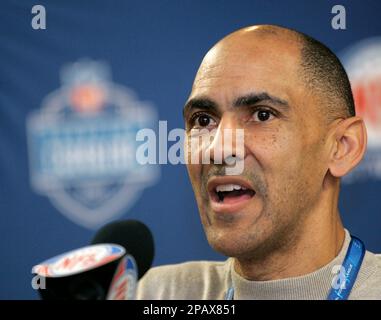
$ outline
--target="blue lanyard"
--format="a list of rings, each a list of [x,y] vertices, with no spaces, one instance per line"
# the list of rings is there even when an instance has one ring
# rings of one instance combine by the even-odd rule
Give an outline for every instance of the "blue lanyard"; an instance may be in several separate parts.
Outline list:
[[[342,277],[344,277],[345,285],[341,284],[336,288],[332,288],[327,296],[327,300],[347,300],[355,282],[363,260],[365,253],[365,246],[361,240],[356,237],[351,236],[351,240],[345,257],[342,265],[339,271],[345,273],[339,275]],[[233,287],[230,287],[227,292],[225,296],[225,300],[234,300],[234,291]]]
[[[365,253],[365,247],[362,241],[356,237],[351,236],[351,241],[345,257],[344,261],[342,265],[344,273],[345,281],[345,286],[341,286],[335,290],[333,287],[328,295],[327,300],[347,300],[355,282],[363,260]]]

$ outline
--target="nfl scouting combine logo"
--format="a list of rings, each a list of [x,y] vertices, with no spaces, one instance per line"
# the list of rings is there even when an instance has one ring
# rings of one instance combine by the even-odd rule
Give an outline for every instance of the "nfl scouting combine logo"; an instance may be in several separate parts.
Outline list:
[[[344,54],[342,59],[350,80],[354,96],[357,114],[363,117],[367,126],[368,138],[368,148],[364,159],[360,165],[343,181],[349,183],[364,179],[370,179],[381,180],[381,38],[371,38],[362,41],[351,48]]]
[[[95,228],[129,209],[142,193],[143,189],[155,183],[158,177],[158,166],[142,165],[137,162],[136,157],[137,142],[136,133],[143,128],[152,128],[156,120],[155,112],[148,104],[138,101],[132,91],[111,81],[110,71],[107,65],[96,61],[83,60],[64,67],[61,73],[62,86],[44,99],[41,109],[29,115],[27,123],[31,184],[35,191],[49,197],[53,205],[68,218],[77,223],[88,228]]]

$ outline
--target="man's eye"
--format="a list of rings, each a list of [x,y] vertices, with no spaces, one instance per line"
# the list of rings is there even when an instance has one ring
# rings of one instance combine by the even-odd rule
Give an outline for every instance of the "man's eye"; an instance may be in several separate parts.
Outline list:
[[[271,111],[267,110],[258,110],[254,112],[253,117],[254,121],[256,121],[263,122],[268,121],[273,119],[274,115]]]
[[[191,122],[192,126],[199,127],[205,127],[212,126],[216,124],[215,120],[210,116],[207,114],[196,114],[191,118]]]

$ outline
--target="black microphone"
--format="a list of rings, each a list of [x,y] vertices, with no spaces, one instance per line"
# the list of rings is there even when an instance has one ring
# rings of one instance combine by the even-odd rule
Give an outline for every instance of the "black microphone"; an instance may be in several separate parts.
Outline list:
[[[154,242],[152,234],[146,225],[139,221],[135,220],[126,220],[113,222],[106,225],[99,230],[94,237],[91,243],[93,244],[108,243],[114,243],[122,246],[135,258],[138,268],[138,280],[142,277],[151,266],[154,256]]]
[[[127,220],[109,223],[99,230],[92,241],[91,245],[56,256],[33,267],[32,272],[44,280],[39,282],[45,285],[38,288],[41,298],[45,300],[134,300],[137,282],[151,266],[154,255],[153,237],[147,226],[137,220]]]

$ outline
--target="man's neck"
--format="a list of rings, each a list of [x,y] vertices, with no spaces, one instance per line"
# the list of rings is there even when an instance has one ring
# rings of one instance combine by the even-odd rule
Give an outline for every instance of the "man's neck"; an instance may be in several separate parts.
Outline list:
[[[288,278],[302,276],[315,271],[332,261],[337,256],[341,249],[345,238],[345,232],[338,213],[331,220],[322,225],[321,221],[309,224],[314,228],[306,228],[304,232],[298,236],[296,241],[285,250],[277,250],[261,259],[235,259],[235,269],[237,273],[246,279],[251,280],[260,281],[275,280]]]

